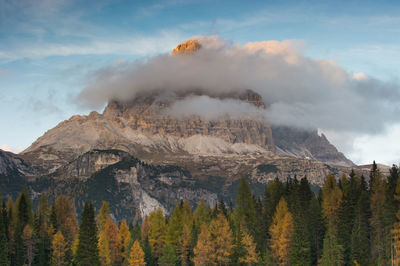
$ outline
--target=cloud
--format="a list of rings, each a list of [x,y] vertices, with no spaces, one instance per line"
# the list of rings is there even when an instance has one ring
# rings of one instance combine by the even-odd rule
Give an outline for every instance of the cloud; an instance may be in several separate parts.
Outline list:
[[[173,103],[168,110],[168,113],[176,117],[183,118],[193,116],[193,115],[200,116],[208,120],[213,120],[221,118],[228,116],[232,117],[255,116],[263,116],[263,111],[248,103],[238,100],[231,99],[227,99],[223,100],[203,95],[204,96],[191,96]]]
[[[17,154],[23,150],[23,148],[21,147],[12,147],[7,144],[2,144],[1,146],[0,144],[0,149],[2,150],[11,152]]]
[[[0,49],[0,62],[8,62],[24,58],[37,59],[53,56],[89,55],[108,55],[112,54],[121,55],[134,55],[143,56],[154,55],[167,50],[174,46],[174,45],[179,38],[178,34],[171,32],[161,32],[158,37],[138,36],[127,38],[119,38],[111,40],[94,39],[88,42],[75,44],[73,43],[34,43],[29,46],[17,47],[19,46],[2,51]]]
[[[162,54],[145,60],[115,65],[100,69],[91,75],[91,81],[79,96],[79,100],[88,106],[99,107],[111,99],[124,100],[132,99],[139,94],[145,92],[159,91],[188,94],[193,91],[201,91],[210,98],[251,89],[260,94],[266,104],[265,117],[273,124],[312,128],[341,132],[360,132],[368,134],[374,134],[382,132],[386,125],[399,121],[400,101],[400,90],[398,84],[386,83],[371,77],[366,78],[360,74],[353,75],[329,60],[315,60],[302,55],[303,44],[295,40],[258,42],[241,45],[235,44],[215,36],[196,37],[202,44],[202,49],[190,56],[173,56]],[[193,98],[178,106],[176,110],[195,110],[191,106],[195,104]],[[195,100],[202,102],[203,110],[216,105],[212,100],[200,97]],[[235,105],[230,102],[225,104],[219,103],[224,113],[227,107],[232,107],[231,112],[236,112]],[[199,114],[203,111],[198,107]]]

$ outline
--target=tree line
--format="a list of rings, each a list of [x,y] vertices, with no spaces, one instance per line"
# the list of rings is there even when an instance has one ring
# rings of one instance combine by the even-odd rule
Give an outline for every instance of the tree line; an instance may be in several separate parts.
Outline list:
[[[275,179],[266,186],[264,197],[254,197],[246,178],[242,178],[238,187],[236,200],[227,204],[222,200],[210,207],[203,199],[195,209],[186,201],[181,201],[168,216],[159,208],[141,220],[128,223],[125,219],[117,223],[110,213],[109,204],[105,201],[97,214],[91,202],[85,203],[79,224],[73,200],[63,195],[58,196],[51,205],[46,194],[42,194],[36,208],[33,208],[28,188],[24,188],[14,203],[13,199],[3,200],[0,215],[0,265],[207,265],[400,265],[400,190],[399,171],[397,165],[391,168],[389,176],[383,176],[374,163],[367,182],[363,176],[357,176],[354,172],[337,180],[332,174],[328,175],[322,188],[318,194],[313,193],[306,177],[300,180],[288,178],[285,183]]]

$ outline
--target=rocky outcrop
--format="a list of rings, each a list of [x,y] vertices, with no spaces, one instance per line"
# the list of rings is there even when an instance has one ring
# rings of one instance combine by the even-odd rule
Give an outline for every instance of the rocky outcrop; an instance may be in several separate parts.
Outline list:
[[[157,166],[147,164],[123,151],[117,150],[94,150],[83,154],[68,164],[49,175],[32,180],[28,184],[33,194],[38,195],[45,191],[51,199],[61,193],[76,200],[79,212],[85,201],[92,201],[96,208],[100,208],[102,200],[108,201],[114,216],[119,219],[124,218],[132,219],[137,214],[141,219],[157,208],[163,209],[165,213],[169,213],[181,200],[188,200],[194,207],[203,199],[211,205],[217,203],[217,194],[205,188],[197,187],[196,179],[191,176],[190,172],[179,166]]]
[[[0,150],[0,175],[9,176],[14,175],[31,176],[35,174],[35,170],[29,163],[25,161],[17,155],[10,152],[5,152],[7,151]]]
[[[287,127],[272,127],[272,134],[278,153],[289,155],[296,157],[315,160],[326,163],[335,165],[351,167],[355,165],[341,153],[328,141],[324,134],[319,135],[317,130],[313,130],[299,129]]]
[[[199,41],[197,40],[190,40],[178,45],[171,53],[171,55],[186,55],[191,54],[195,52],[201,48],[201,45]]]

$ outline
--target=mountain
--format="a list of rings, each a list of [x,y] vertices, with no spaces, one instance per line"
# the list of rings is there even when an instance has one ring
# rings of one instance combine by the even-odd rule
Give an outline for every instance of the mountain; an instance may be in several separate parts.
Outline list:
[[[193,89],[183,92],[148,91],[137,94],[135,98],[124,101],[111,100],[102,114],[91,112],[88,116],[76,115],[49,130],[19,155],[0,152],[0,192],[14,196],[22,185],[28,184],[34,197],[45,191],[53,198],[60,192],[76,199],[78,209],[84,200],[92,200],[98,208],[103,200],[109,200],[116,217],[144,216],[155,208],[160,207],[167,211],[180,201],[186,199],[195,205],[203,198],[212,204],[221,197],[228,201],[234,197],[239,178],[246,176],[255,192],[261,195],[265,185],[274,178],[285,179],[306,176],[313,185],[321,186],[327,174],[332,171],[336,176],[349,172],[355,165],[334,147],[323,134],[319,135],[317,131],[270,125],[262,114],[267,110],[261,95],[249,90],[220,94]],[[255,112],[235,114],[222,113],[210,118],[188,113],[177,114],[172,111],[175,105],[194,97],[204,97],[237,105],[244,104]],[[197,41],[177,46],[171,56],[189,56],[202,47]],[[8,189],[13,180],[19,180],[12,191]]]

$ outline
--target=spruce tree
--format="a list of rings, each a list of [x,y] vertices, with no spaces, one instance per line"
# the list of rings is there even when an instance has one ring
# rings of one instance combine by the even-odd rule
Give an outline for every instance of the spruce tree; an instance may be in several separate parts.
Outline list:
[[[93,204],[86,202],[83,210],[82,219],[79,230],[79,240],[76,257],[76,261],[78,265],[87,266],[98,265],[100,264],[99,259],[98,241],[97,234],[97,227],[95,219]]]
[[[49,234],[48,230],[50,219],[50,210],[48,202],[47,196],[44,192],[40,198],[37,210],[35,217],[35,234],[36,242],[35,249],[37,253],[35,260],[35,265],[45,266],[49,265],[50,257],[51,241],[51,237]]]
[[[177,265],[178,260],[177,259],[176,253],[174,248],[171,244],[167,243],[164,246],[163,245],[161,257],[159,259],[158,264],[161,266],[173,266]]]
[[[326,179],[323,188],[323,193],[322,210],[326,225],[327,229],[324,239],[323,244],[322,260],[321,265],[342,265],[344,262],[343,253],[343,249],[338,240],[338,228],[339,210],[341,205],[342,199],[342,192],[337,185],[335,178],[332,174],[329,174]]]
[[[371,265],[370,240],[369,234],[370,230],[368,215],[369,217],[369,205],[368,194],[366,190],[362,191],[355,209],[355,217],[351,234],[350,243],[350,261],[352,262],[357,261],[361,265]]]
[[[0,218],[0,265],[9,265],[8,243],[7,234],[7,230],[8,230],[6,221],[7,217],[5,207],[5,203],[3,202]]]
[[[255,203],[250,187],[246,178],[243,176],[238,187],[237,197],[236,202],[236,224],[240,223],[245,225],[247,231],[254,237],[255,233],[254,231],[255,215],[256,217],[255,210]]]
[[[324,235],[325,229],[320,203],[317,197],[314,195],[311,199],[309,206],[308,217],[308,224],[310,236],[311,259],[312,265],[317,265],[317,263],[322,254],[323,242]]]
[[[372,257],[373,261],[380,265],[386,265],[390,263],[390,258],[391,252],[390,247],[390,237],[388,240],[387,235],[391,231],[387,232],[387,225],[385,219],[385,206],[387,199],[387,184],[385,179],[381,175],[379,170],[376,169],[370,193],[371,219],[370,217],[371,231],[371,243]]]
[[[16,202],[16,216],[13,218],[16,218],[16,223],[14,235],[15,245],[15,265],[23,265],[27,259],[26,248],[23,239],[23,232],[26,226],[28,225],[32,226],[33,222],[32,204],[30,198],[30,194],[28,188],[24,187],[23,191],[20,194]]]

